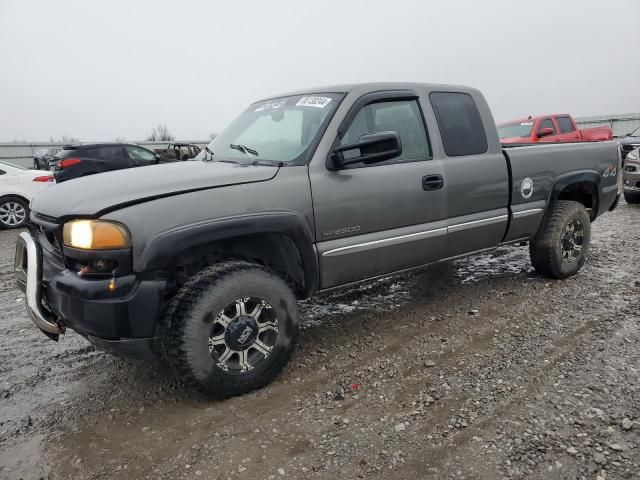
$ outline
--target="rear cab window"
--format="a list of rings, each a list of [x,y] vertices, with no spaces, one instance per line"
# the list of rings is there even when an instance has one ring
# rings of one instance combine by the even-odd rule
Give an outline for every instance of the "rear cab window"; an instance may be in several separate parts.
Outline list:
[[[570,133],[574,131],[575,131],[575,129],[572,120],[567,116],[557,116],[556,119],[558,126],[559,129],[561,133]]]
[[[432,92],[429,96],[441,134],[445,151],[448,156],[461,156],[487,153],[488,148],[487,136],[480,113],[472,96],[466,93],[456,92]]]

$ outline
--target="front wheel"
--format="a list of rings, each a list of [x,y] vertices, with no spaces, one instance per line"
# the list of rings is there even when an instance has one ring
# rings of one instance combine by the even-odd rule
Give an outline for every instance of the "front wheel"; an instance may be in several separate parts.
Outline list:
[[[14,197],[6,197],[1,199],[0,200],[0,228],[9,229],[21,228],[25,226],[29,218],[29,207],[26,201],[20,198]]]
[[[163,349],[168,361],[186,383],[212,396],[227,397],[242,394],[261,387],[272,381],[287,363],[293,351],[298,331],[298,311],[295,296],[283,280],[258,265],[241,261],[229,261],[204,269],[187,282],[176,296],[167,312],[162,337]]]
[[[536,236],[530,244],[530,255],[532,263],[537,272],[546,277],[560,279],[575,275],[582,267],[586,259],[590,245],[591,225],[590,218],[585,207],[579,202],[561,200],[552,205]]]

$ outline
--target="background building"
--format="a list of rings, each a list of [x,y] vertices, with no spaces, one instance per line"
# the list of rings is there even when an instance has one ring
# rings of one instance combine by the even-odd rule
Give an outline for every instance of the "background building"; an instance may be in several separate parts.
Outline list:
[[[609,126],[613,131],[614,136],[623,136],[626,134],[631,132],[640,126],[640,113],[631,113],[627,114],[606,115],[575,118],[580,128],[588,128],[602,126]]]

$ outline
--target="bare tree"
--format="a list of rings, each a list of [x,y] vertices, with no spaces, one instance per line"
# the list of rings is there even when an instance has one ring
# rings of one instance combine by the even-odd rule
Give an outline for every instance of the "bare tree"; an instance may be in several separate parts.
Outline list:
[[[64,143],[70,144],[73,143],[78,143],[79,141],[79,139],[75,137],[66,135],[62,135],[61,138],[61,142]]]
[[[79,143],[80,141],[77,137],[66,135],[62,135],[59,140],[57,140],[52,136],[49,137],[49,142],[52,143],[67,143],[65,144]]]
[[[212,140],[213,140],[219,135],[215,132],[213,132],[209,134],[209,139]]]
[[[156,127],[152,129],[151,134],[147,136],[147,141],[175,141],[175,136],[170,132],[165,123],[161,123]]]

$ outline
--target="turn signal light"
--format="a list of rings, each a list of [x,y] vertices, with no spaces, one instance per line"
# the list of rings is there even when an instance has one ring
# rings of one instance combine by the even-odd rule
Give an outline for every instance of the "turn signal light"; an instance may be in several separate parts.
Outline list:
[[[75,220],[65,224],[63,230],[63,240],[65,245],[74,248],[89,250],[104,250],[129,248],[131,245],[131,235],[124,225],[114,222],[99,220]]]

